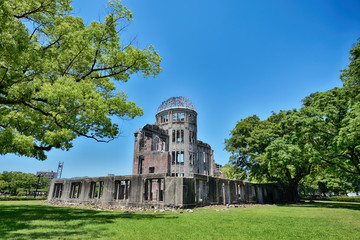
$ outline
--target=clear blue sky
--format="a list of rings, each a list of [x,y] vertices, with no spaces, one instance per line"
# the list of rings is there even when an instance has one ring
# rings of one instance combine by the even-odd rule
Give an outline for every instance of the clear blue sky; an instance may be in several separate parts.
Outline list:
[[[184,0],[180,1],[158,0],[122,1],[133,12],[134,21],[123,35],[125,40],[136,36],[135,46],[142,48],[152,44],[159,52],[163,59],[162,64],[163,72],[154,79],[142,79],[140,75],[134,75],[128,83],[118,85],[118,87],[128,93],[129,99],[134,101],[144,109],[144,115],[133,120],[120,122],[123,132],[122,137],[108,144],[95,142],[81,137],[74,142],[74,148],[66,152],[55,150],[48,153],[48,160],[43,162],[29,158],[18,157],[14,155],[1,156],[0,170],[31,172],[50,169],[56,171],[58,161],[64,161],[63,177],[88,176],[104,176],[110,173],[119,175],[131,174],[134,137],[133,132],[145,124],[155,122],[155,113],[161,102],[172,96],[185,96],[195,104],[198,114],[198,138],[212,146],[216,162],[223,164],[227,163],[229,155],[224,149],[224,140],[239,119],[255,114],[264,119],[270,115],[272,111],[286,110],[300,107],[302,98],[313,92],[327,90],[340,85],[339,71],[347,66],[348,52],[360,36],[360,1],[304,0],[271,0],[246,1],[234,0],[217,1],[209,0]],[[104,18],[106,0],[73,0],[74,14],[83,17],[86,23]]]

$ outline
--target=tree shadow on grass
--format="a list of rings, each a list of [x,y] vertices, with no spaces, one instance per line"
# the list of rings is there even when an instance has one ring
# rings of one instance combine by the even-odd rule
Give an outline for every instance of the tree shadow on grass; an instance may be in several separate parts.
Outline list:
[[[360,211],[360,204],[358,203],[342,202],[324,201],[318,202],[320,201],[314,201],[313,203],[309,203],[309,202],[293,204],[278,205],[278,206],[295,207],[299,207],[318,208],[324,208],[343,209],[347,209],[356,210]]]
[[[116,219],[133,219],[137,220],[152,219],[158,219],[160,218],[173,219],[178,217],[176,216],[165,214],[131,213],[108,212],[86,209],[67,208],[42,205],[13,204],[15,205],[0,205],[0,239],[51,239],[78,238],[84,235],[91,236],[91,238],[104,237],[97,226],[95,230],[82,228],[89,225],[99,224],[114,223]]]

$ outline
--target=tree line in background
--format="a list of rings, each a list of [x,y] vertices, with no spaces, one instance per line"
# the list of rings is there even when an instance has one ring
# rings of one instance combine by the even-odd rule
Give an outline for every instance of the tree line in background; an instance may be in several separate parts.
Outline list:
[[[47,178],[43,176],[39,177],[34,174],[30,173],[25,173],[18,171],[3,171],[0,175],[0,193],[12,195],[19,195],[23,196],[31,194],[37,189],[42,192],[48,192],[49,182]]]
[[[257,182],[272,182],[281,184],[292,201],[296,201],[299,193],[308,194],[317,189],[323,194],[331,192],[340,193],[348,191],[360,192],[360,41],[350,51],[350,62],[347,69],[342,70],[340,77],[343,85],[324,92],[313,93],[303,99],[301,108],[274,113],[263,121],[255,115],[239,120],[230,134],[230,138],[225,140],[225,149],[231,153],[229,163],[222,168],[227,178],[246,179]]]

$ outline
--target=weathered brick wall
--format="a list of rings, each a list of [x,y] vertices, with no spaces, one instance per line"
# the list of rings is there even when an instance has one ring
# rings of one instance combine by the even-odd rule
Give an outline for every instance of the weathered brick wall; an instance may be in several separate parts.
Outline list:
[[[140,132],[135,133],[134,153],[133,166],[133,174],[163,173],[169,173],[170,169],[170,156],[167,150],[167,146],[168,136],[154,132],[144,127]],[[149,172],[152,167],[153,172]],[[154,143],[154,138],[156,140]]]

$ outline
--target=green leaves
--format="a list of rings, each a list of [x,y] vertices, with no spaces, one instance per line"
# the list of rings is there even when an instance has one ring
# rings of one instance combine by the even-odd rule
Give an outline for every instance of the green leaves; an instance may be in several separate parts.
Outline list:
[[[242,171],[238,168],[230,164],[226,164],[221,168],[221,172],[223,172],[225,176],[225,178],[229,179],[240,180],[245,180],[246,176],[246,173]]]
[[[311,94],[303,99],[303,106],[300,110],[282,111],[269,117],[265,120],[261,121],[255,116],[241,120],[231,132],[231,137],[225,141],[226,145],[225,149],[231,152],[230,164],[248,173],[250,178],[260,181],[272,181],[296,187],[301,180],[304,189],[304,184],[324,186],[324,184],[330,189],[339,188],[339,182],[346,180],[347,187],[342,186],[342,189],[358,189],[360,172],[360,93],[359,89],[360,77],[360,41],[350,52],[350,62],[347,69],[343,70],[340,77],[344,84],[342,88],[336,88],[323,92],[318,92]],[[342,179],[337,181],[332,181],[328,178]],[[314,178],[319,178],[315,182]]]
[[[81,18],[69,15],[71,1],[63,0],[52,1],[44,0],[33,0],[29,1],[12,0],[0,3],[0,19],[2,28],[0,30],[0,103],[0,138],[2,142],[0,149],[1,154],[13,153],[25,156],[34,157],[42,160],[46,158],[45,152],[53,148],[67,150],[72,147],[72,140],[80,136],[106,142],[116,138],[119,133],[118,125],[112,122],[115,116],[124,119],[130,119],[143,114],[142,109],[133,102],[127,100],[127,96],[123,91],[117,92],[113,81],[127,82],[132,74],[141,72],[144,77],[155,76],[161,71],[160,64],[161,58],[152,46],[142,50],[129,45],[124,47],[120,45],[120,38],[119,33],[132,19],[132,13],[118,1],[113,1],[108,4],[109,14],[103,23],[93,21],[88,27]]]
[[[0,190],[2,190],[7,189],[10,193],[15,194],[17,191],[17,189],[22,188],[28,190],[33,189],[34,191],[38,182],[38,178],[33,174],[29,173],[24,173],[17,171],[11,171],[9,172],[5,171],[1,173],[0,174]],[[41,187],[47,188],[48,186],[48,181],[45,177],[41,177]]]
[[[360,76],[360,40],[355,46],[354,48],[350,50],[350,56],[349,58],[350,62],[347,69],[342,70],[342,75],[341,73],[340,77],[343,82],[345,86],[355,87],[358,93],[359,92]]]

